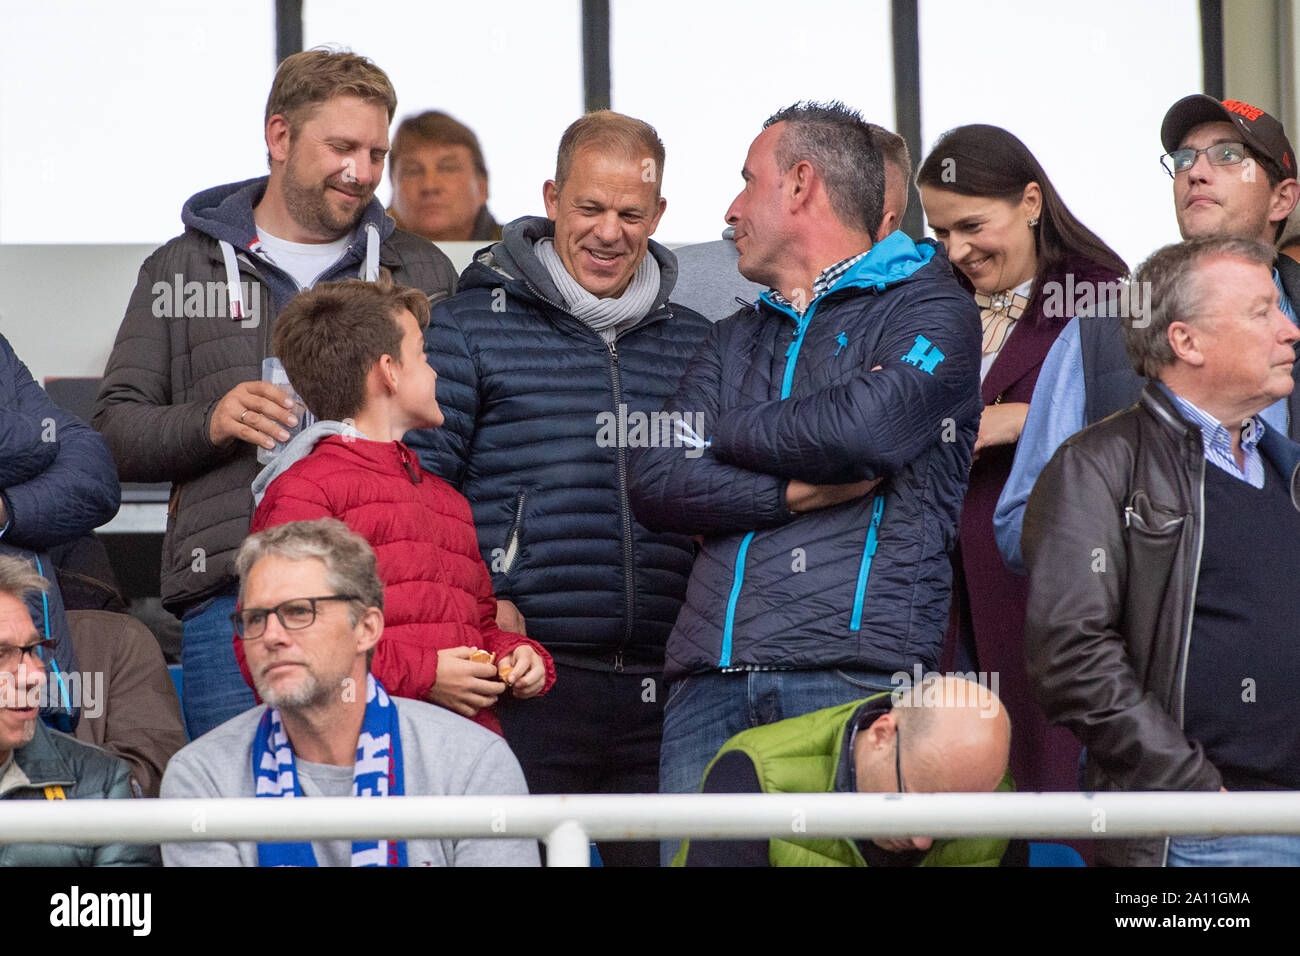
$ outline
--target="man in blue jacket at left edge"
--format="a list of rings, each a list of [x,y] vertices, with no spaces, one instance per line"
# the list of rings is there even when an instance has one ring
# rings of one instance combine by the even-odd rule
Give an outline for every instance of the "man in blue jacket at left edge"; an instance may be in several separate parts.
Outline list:
[[[0,552],[24,559],[52,583],[56,574],[47,550],[73,540],[112,519],[120,506],[120,489],[116,468],[105,442],[91,427],[55,404],[36,381],[5,338],[0,335]],[[52,684],[41,716],[48,724],[71,733],[79,717],[78,701],[68,700],[60,674],[78,669],[58,589],[53,583],[45,592],[31,592],[25,599],[39,634],[57,645],[46,657]]]
[[[632,497],[639,519],[649,528],[704,536],[666,652],[667,699],[660,772],[662,792],[696,791],[705,766],[727,739],[743,730],[898,687],[893,674],[937,666],[949,606],[950,574],[947,552],[953,542],[982,406],[978,390],[980,343],[978,310],[956,281],[942,249],[897,232],[880,236],[884,186],[883,158],[861,116],[838,104],[799,104],[773,115],[751,147],[743,170],[744,188],[728,212],[744,277],[770,287],[755,305],[714,326],[664,410],[695,424],[705,448],[639,448],[633,460]]]

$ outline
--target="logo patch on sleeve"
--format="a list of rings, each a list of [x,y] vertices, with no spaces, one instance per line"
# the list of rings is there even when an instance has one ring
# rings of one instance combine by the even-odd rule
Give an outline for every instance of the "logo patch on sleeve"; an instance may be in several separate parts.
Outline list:
[[[933,375],[934,370],[946,357],[944,353],[935,346],[923,335],[917,335],[914,343],[909,352],[902,356],[901,360],[910,364],[924,372]]]

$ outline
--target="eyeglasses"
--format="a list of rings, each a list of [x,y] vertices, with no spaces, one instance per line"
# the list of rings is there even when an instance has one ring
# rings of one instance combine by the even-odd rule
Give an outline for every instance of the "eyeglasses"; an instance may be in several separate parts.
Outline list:
[[[4,644],[0,646],[0,671],[6,671],[13,672],[21,663],[25,655],[30,653],[35,660],[43,665],[44,661],[39,652],[43,650],[52,652],[56,646],[56,642],[50,638],[21,646]]]
[[[901,726],[895,721],[896,755],[896,774],[898,793],[907,793],[901,773]]]
[[[1247,157],[1246,148],[1242,143],[1229,142],[1216,144],[1203,149],[1180,149],[1161,155],[1161,164],[1172,178],[1177,174],[1188,171],[1194,166],[1198,156],[1204,152],[1209,163],[1215,166],[1225,166],[1241,164]]]
[[[238,636],[246,641],[261,638],[265,632],[269,615],[274,614],[285,630],[300,630],[310,627],[316,618],[318,602],[331,601],[357,601],[361,599],[359,595],[334,595],[289,599],[272,608],[246,608],[232,614],[230,618]]]

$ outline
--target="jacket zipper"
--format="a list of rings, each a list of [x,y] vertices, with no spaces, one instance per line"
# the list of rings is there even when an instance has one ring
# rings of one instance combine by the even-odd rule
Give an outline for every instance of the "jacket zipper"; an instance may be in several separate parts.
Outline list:
[[[1203,450],[1199,456],[1198,483],[1199,503],[1197,521],[1197,545],[1196,558],[1188,604],[1188,614],[1180,664],[1179,687],[1179,730],[1185,729],[1185,685],[1194,615],[1195,597],[1199,580],[1199,572],[1203,549],[1205,460]],[[1170,837],[1165,837],[1161,866],[1167,866],[1167,859],[1170,846]]]
[[[417,470],[413,465],[412,456],[405,446],[399,443],[397,447],[401,463],[409,478],[413,484],[419,484],[421,479]]]
[[[744,536],[739,544],[733,568],[733,579],[726,608],[718,664],[719,668],[731,667],[735,613],[742,590],[747,553],[755,533],[751,531]],[[810,323],[818,303],[814,301],[802,318],[792,312],[769,301],[768,306],[795,320],[794,338],[786,350],[786,365],[783,373],[781,399],[788,399],[792,386],[794,369],[805,333]]]
[[[516,496],[516,503],[514,519],[507,538],[500,572],[504,575],[508,575],[517,556],[523,511],[527,493],[521,489]]]
[[[262,298],[260,317],[258,329],[260,359],[259,363],[272,356],[270,328],[275,324],[271,315],[273,298],[270,285],[259,271],[251,256],[240,249],[236,256],[236,263],[245,266],[256,281],[258,293]],[[259,258],[259,261],[276,268],[273,263]],[[297,285],[296,281],[290,277],[290,281]]]
[[[868,527],[855,590],[854,601],[851,613],[850,630],[856,633],[861,629],[866,587],[874,555],[878,548],[878,531],[884,508],[884,492],[878,494],[873,502],[871,519]]]
[[[635,577],[633,565],[631,514],[628,486],[626,448],[619,442],[617,449],[617,464],[619,504],[622,533],[626,603],[624,636],[614,654],[614,671],[622,674],[624,655],[633,635],[635,615]],[[614,343],[606,341],[582,321],[574,319],[584,330],[607,346],[614,402],[613,411],[617,420],[621,396],[617,349]],[[672,311],[661,307],[637,324],[633,329],[638,330],[660,321],[672,318]],[[525,285],[534,296],[561,314],[573,318],[568,308],[552,301],[525,280]]]
[[[635,614],[635,577],[633,569],[632,529],[628,485],[627,452],[624,442],[616,442],[619,506],[622,529],[625,587],[625,627],[623,640],[615,651],[614,660],[615,672],[623,672],[623,656],[632,639]],[[616,420],[621,402],[621,386],[617,351],[615,343],[607,341]]]

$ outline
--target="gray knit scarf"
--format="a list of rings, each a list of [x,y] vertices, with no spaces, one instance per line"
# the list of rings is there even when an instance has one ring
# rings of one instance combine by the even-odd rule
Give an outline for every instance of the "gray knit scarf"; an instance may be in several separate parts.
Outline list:
[[[624,328],[638,322],[650,312],[660,289],[660,269],[653,255],[647,251],[623,294],[616,298],[598,298],[581,286],[568,272],[555,249],[552,237],[545,237],[534,242],[534,251],[554,282],[571,314],[597,332],[607,343],[613,343],[618,333]]]

